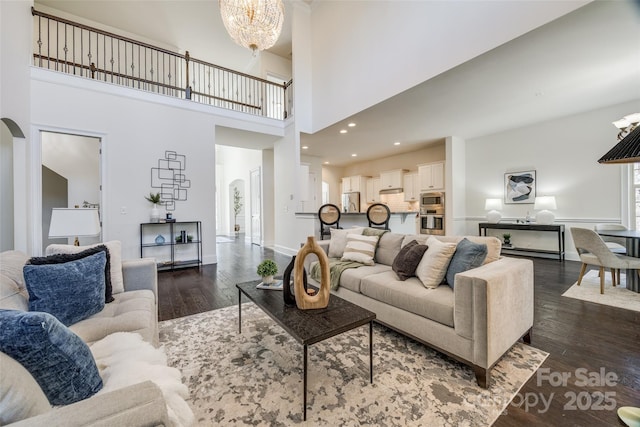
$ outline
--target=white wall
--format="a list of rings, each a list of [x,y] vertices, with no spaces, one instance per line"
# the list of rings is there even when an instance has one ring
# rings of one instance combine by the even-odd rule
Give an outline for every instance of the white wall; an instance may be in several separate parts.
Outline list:
[[[262,210],[262,245],[272,248],[275,244],[275,204],[274,197],[275,193],[274,176],[274,149],[264,149],[262,152]]]
[[[598,222],[621,222],[623,215],[623,165],[601,165],[596,161],[617,143],[617,129],[610,123],[627,114],[640,110],[640,100],[630,102],[483,137],[468,140],[466,150],[466,184],[467,234],[478,234],[477,223],[485,219],[484,203],[486,198],[504,198],[504,173],[534,169],[537,173],[537,195],[555,195],[557,202],[556,221],[571,226],[591,228]],[[533,204],[504,204],[502,212],[504,221],[523,219],[528,211],[534,217]],[[571,236],[568,232],[565,240],[570,259],[577,259]],[[552,241],[541,244],[554,244],[553,239],[545,238]]]

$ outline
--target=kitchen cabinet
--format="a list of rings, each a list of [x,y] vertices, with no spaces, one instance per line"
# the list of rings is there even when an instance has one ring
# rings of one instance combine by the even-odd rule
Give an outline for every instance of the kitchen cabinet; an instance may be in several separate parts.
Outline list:
[[[429,164],[419,165],[418,169],[419,179],[419,190],[422,191],[444,190],[444,162],[438,162]]]
[[[381,172],[380,177],[380,186],[381,190],[394,189],[398,189],[403,187],[403,174],[405,171],[401,169],[396,170]]]
[[[359,176],[343,177],[342,180],[342,193],[353,192],[366,192],[366,177],[358,175]]]
[[[419,173],[409,173],[404,175],[404,186],[403,184],[404,192],[404,200],[407,202],[415,202],[419,201],[420,192]]]
[[[379,176],[374,178],[368,178],[366,183],[367,188],[366,195],[366,203],[376,203],[380,202],[380,193],[379,195],[380,187],[380,180]]]

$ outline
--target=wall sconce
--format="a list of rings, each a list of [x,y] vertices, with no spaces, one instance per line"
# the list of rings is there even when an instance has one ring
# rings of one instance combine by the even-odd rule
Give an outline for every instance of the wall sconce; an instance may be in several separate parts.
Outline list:
[[[554,222],[555,217],[551,210],[556,210],[557,208],[555,196],[540,196],[535,198],[534,210],[540,210],[536,215],[536,224],[548,225]]]
[[[501,213],[498,211],[502,209],[502,203],[501,199],[493,198],[487,198],[485,202],[485,210],[489,211],[487,214],[487,221],[490,223],[498,223],[501,218]]]

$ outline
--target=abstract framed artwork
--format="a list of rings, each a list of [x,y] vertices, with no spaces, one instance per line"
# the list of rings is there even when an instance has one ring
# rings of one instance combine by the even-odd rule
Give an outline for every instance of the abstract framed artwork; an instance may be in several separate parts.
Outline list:
[[[504,204],[532,204],[535,202],[536,192],[536,170],[531,170],[529,171],[505,173],[505,183]]]

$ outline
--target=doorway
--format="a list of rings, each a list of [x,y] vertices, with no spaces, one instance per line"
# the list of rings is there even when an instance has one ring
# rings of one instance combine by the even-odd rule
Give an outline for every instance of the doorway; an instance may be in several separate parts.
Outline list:
[[[262,169],[258,168],[250,171],[250,190],[251,228],[251,243],[257,245],[262,245],[262,219],[261,215],[262,207],[261,171]]]
[[[101,204],[102,197],[101,190],[101,139],[96,137],[41,131],[42,203],[42,249],[53,243],[69,243],[69,239],[49,239],[48,235],[52,208],[97,208],[102,219]],[[96,244],[102,240],[100,235],[95,237],[80,237],[80,245]]]

